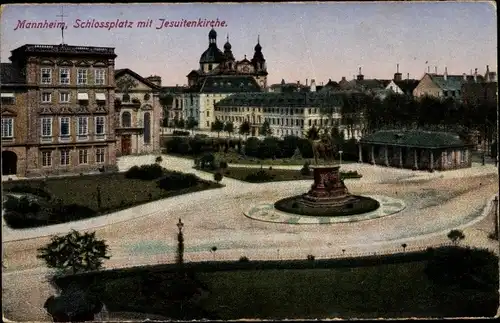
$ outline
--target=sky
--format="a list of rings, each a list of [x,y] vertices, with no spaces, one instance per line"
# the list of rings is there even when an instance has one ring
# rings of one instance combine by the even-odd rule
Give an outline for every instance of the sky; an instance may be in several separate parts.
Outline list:
[[[361,66],[365,78],[391,79],[396,71],[396,63],[404,77],[420,79],[429,67],[431,72],[443,73],[446,66],[449,74],[462,74],[478,68],[479,73],[484,74],[487,64],[492,71],[497,69],[497,30],[496,11],[493,2],[416,2],[332,3],[311,2],[305,3],[192,4],[60,5],[2,5],[1,19],[0,56],[2,62],[9,62],[10,51],[25,44],[61,44],[61,30],[56,28],[18,28],[19,21],[34,22],[59,22],[62,9],[67,28],[64,32],[65,44],[114,47],[117,55],[115,68],[128,68],[143,76],[160,75],[164,86],[187,84],[186,74],[199,67],[199,58],[207,48],[209,27],[159,28],[161,19],[172,21],[203,19],[225,21],[225,27],[216,28],[218,47],[222,50],[228,34],[235,59],[251,58],[259,36],[268,71],[268,84],[279,83],[283,78],[287,83],[315,79],[318,85],[329,80],[339,81],[343,76],[351,80]],[[79,27],[78,19],[84,22],[89,19],[101,22],[129,21],[134,28],[95,28],[85,29]],[[138,28],[136,22],[152,20],[151,27]]]

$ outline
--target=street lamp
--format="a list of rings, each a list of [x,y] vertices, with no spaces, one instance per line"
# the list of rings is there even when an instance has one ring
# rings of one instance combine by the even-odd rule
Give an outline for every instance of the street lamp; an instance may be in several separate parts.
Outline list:
[[[342,150],[340,151],[339,152],[340,161],[339,166],[341,166],[342,162],[342,157],[343,151]]]
[[[182,229],[184,225],[179,217],[179,222],[177,224],[178,230],[179,228],[179,233],[182,233]]]

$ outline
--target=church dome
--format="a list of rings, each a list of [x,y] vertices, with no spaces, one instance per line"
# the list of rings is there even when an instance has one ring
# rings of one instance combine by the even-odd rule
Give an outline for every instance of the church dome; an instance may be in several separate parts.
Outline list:
[[[221,50],[212,44],[211,44],[207,50],[201,55],[199,63],[201,64],[208,63],[219,63],[223,62],[225,57]]]
[[[217,34],[215,30],[213,29],[211,29],[209,33],[209,38],[216,38],[217,36]]]
[[[230,41],[227,41],[224,46],[224,49],[227,50],[231,50],[232,47],[230,43],[228,42]]]
[[[256,51],[261,51],[262,47],[261,47],[260,43],[257,43],[257,44],[254,49]]]

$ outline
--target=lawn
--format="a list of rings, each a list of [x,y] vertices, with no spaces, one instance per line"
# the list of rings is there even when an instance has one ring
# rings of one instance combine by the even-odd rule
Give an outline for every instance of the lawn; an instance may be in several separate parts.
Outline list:
[[[8,191],[15,186],[28,186],[41,189],[50,194],[51,200],[47,203],[49,206],[54,204],[59,200],[62,205],[69,205],[74,204],[88,208],[95,212],[89,213],[87,217],[97,216],[160,199],[203,190],[221,187],[221,185],[211,182],[201,180],[194,186],[179,190],[166,190],[159,188],[155,180],[150,181],[137,179],[127,179],[123,173],[88,175],[71,177],[49,178],[45,180],[29,180],[6,182],[2,183],[4,191]],[[76,219],[62,219],[56,222],[66,222]],[[98,194],[100,195],[101,205],[98,205]],[[40,224],[31,226],[47,225],[52,223]],[[98,191],[98,186],[100,189],[100,194]],[[81,218],[85,218],[84,214]]]
[[[268,166],[261,168],[270,176],[266,178],[248,179],[247,176],[255,174],[261,170],[260,168],[240,167],[230,167],[225,170],[196,169],[212,173],[221,172],[224,176],[242,181],[257,183],[260,182],[274,182],[281,181],[304,180],[313,180],[312,169],[310,175],[302,175],[300,170],[288,169],[276,169]],[[359,178],[362,176],[358,175],[357,176],[353,173],[344,173],[340,172],[343,179],[352,178]]]
[[[278,165],[292,165],[303,166],[307,162],[312,166],[315,162],[313,158],[309,159],[305,158],[287,158],[267,159],[261,160],[257,158],[242,155],[235,152],[230,152],[226,153],[220,152],[213,153],[216,160],[225,161],[230,164],[257,165],[271,166]],[[195,156],[188,154],[185,155],[172,153],[162,152],[165,154],[189,159],[193,159],[202,157],[203,156]],[[343,159],[342,164],[347,164],[354,163],[351,161],[344,161]],[[318,162],[320,165],[325,163],[323,159],[319,159]]]
[[[424,271],[427,261],[426,255],[409,253],[396,256],[377,257],[380,260],[368,259],[309,261],[291,261],[270,262],[266,265],[242,264],[187,263],[190,283],[182,285],[181,281],[172,268],[145,267],[124,270],[107,274],[99,273],[93,277],[80,276],[86,285],[92,281],[95,289],[110,311],[135,311],[161,315],[172,318],[226,320],[243,319],[274,319],[301,318],[306,319],[336,317],[348,318],[437,317],[494,316],[499,297],[495,287],[487,290],[437,285],[428,279]],[[208,292],[207,296],[196,301],[184,301],[181,312],[174,305],[173,299],[184,292],[185,300],[187,290],[196,290],[193,285],[200,286]],[[498,266],[494,262],[495,269],[498,273]],[[123,298],[124,294],[134,296]]]

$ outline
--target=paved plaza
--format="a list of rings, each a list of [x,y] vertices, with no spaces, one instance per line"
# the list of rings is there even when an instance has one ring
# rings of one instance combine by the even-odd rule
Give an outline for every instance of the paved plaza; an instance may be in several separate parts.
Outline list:
[[[491,165],[473,167],[465,170],[431,173],[381,167],[363,164],[347,164],[342,166],[342,171],[355,170],[362,174],[363,178],[344,180],[351,194],[372,196],[401,202],[397,212],[356,222],[301,225],[260,221],[245,216],[245,212],[259,205],[267,204],[282,198],[307,192],[312,181],[300,181],[253,184],[225,178],[221,181],[226,187],[161,200],[96,218],[42,228],[11,230],[3,225],[4,275],[4,306],[9,308],[7,317],[14,320],[42,320],[40,306],[52,292],[42,278],[48,272],[36,257],[36,249],[47,243],[51,235],[66,233],[72,229],[96,231],[98,237],[106,240],[110,247],[112,258],[104,264],[107,268],[171,262],[175,259],[177,223],[180,217],[184,223],[185,261],[214,260],[236,260],[243,256],[253,259],[305,259],[310,253],[318,259],[335,257],[400,252],[404,242],[407,251],[416,250],[449,242],[446,236],[451,229],[462,229],[467,237],[463,243],[497,250],[497,244],[486,237],[493,229],[491,200],[498,191],[497,169]],[[169,169],[192,173],[208,180],[214,179],[212,174],[194,170],[192,160],[163,155],[162,166]],[[119,159],[119,169],[125,170],[135,165],[153,163],[156,156],[133,156]],[[25,298],[9,297],[26,293]],[[300,165],[283,167],[300,169]],[[213,246],[217,247],[217,252],[210,252]]]

